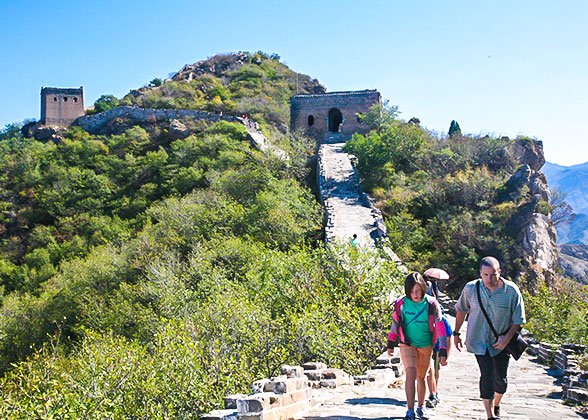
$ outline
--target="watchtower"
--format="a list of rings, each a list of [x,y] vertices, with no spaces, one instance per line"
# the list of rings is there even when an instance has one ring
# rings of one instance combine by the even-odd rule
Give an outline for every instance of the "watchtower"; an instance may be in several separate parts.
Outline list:
[[[57,88],[45,87],[41,89],[41,124],[53,124],[67,126],[71,124],[76,119],[84,114],[83,93],[83,87],[77,88]]]
[[[304,94],[293,96],[290,101],[291,119],[291,130],[301,130],[315,136],[324,141],[345,141],[351,138],[352,133],[365,133],[368,129],[358,121],[357,113],[366,113],[373,105],[381,103],[381,94],[376,90],[363,90],[361,91],[345,91],[320,94]]]

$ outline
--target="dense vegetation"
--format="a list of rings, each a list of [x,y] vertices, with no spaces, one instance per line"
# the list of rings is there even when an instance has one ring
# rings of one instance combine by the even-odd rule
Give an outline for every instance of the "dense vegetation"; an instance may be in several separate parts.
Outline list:
[[[260,121],[265,132],[291,154],[288,163],[251,149],[243,126],[236,123],[182,120],[190,134],[177,138],[168,132],[169,122],[130,126],[118,134],[91,135],[78,128],[70,128],[58,142],[43,143],[22,136],[16,124],[0,132],[1,281],[0,334],[0,394],[0,418],[191,418],[220,405],[223,395],[245,390],[253,380],[277,374],[281,364],[318,360],[355,372],[364,371],[383,348],[388,306],[383,296],[399,287],[396,267],[380,264],[357,250],[324,250],[321,244],[321,210],[308,187],[306,163],[315,150],[309,139],[285,133],[287,99],[295,92],[297,76],[301,85],[318,86],[305,76],[293,73],[275,58],[259,53],[218,56],[195,66],[211,70],[193,78],[156,83],[120,100],[106,94],[95,103],[98,112],[123,103],[159,107],[172,106],[249,114]],[[348,264],[339,264],[343,254]]]
[[[356,135],[346,146],[346,150],[356,156],[358,169],[363,179],[363,186],[377,201],[384,215],[388,229],[392,248],[414,269],[424,270],[432,266],[442,267],[448,271],[458,288],[466,281],[475,278],[477,263],[481,255],[495,255],[505,261],[510,261],[510,248],[513,241],[504,228],[514,210],[528,198],[523,194],[515,201],[501,199],[500,193],[506,181],[516,169],[515,163],[505,153],[505,148],[512,142],[506,138],[496,139],[488,137],[472,138],[461,136],[455,131],[452,136],[439,138],[417,125],[399,120],[394,107],[374,108],[362,118],[373,128],[368,135]]]
[[[523,288],[523,295],[526,306],[528,321],[526,328],[530,330],[537,340],[555,343],[569,343],[588,344],[588,295],[586,287],[571,280],[560,278],[555,284],[549,285],[543,283],[535,286],[533,292]]]
[[[465,282],[478,277],[478,263],[481,256],[494,255],[506,263],[502,273],[509,277],[509,268],[519,263],[512,248],[514,240],[508,223],[530,200],[527,189],[516,194],[507,194],[508,180],[517,168],[517,163],[504,151],[513,141],[506,138],[476,137],[463,136],[457,122],[452,121],[449,135],[445,137],[436,136],[416,125],[398,120],[396,107],[376,107],[362,117],[364,122],[370,125],[371,131],[366,135],[356,135],[346,146],[346,150],[357,157],[356,163],[363,180],[363,186],[376,200],[384,215],[392,247],[411,268],[421,271],[433,266],[444,268],[450,273],[453,282],[449,286],[449,291],[457,296]],[[553,284],[530,284],[523,278],[520,284],[525,298],[529,330],[539,339],[557,343],[572,342],[588,343],[588,292],[580,285],[562,278]],[[546,215],[551,210],[549,204],[540,202]]]
[[[239,54],[218,55],[210,59],[192,66],[187,66],[175,75],[172,79],[161,85],[152,81],[149,86],[131,92],[119,101],[119,105],[134,105],[146,108],[175,108],[201,110],[230,115],[247,115],[261,125],[268,136],[276,138],[277,133],[286,133],[289,123],[289,98],[297,93],[314,93],[324,91],[324,87],[315,79],[294,72],[279,61],[279,56],[275,55],[237,53]]]
[[[289,163],[250,148],[244,127],[236,123],[181,120],[190,133],[179,137],[170,135],[168,122],[129,126],[121,132],[93,136],[78,128],[70,128],[58,142],[42,143],[22,136],[17,124],[0,131],[0,298],[0,394],[0,418],[89,418],[152,419],[193,418],[219,405],[223,395],[245,390],[254,379],[275,375],[281,364],[318,360],[354,373],[364,371],[382,349],[389,315],[385,294],[401,292],[399,272],[358,249],[324,249],[321,244],[321,211],[309,189],[306,163],[313,153],[312,141],[288,132],[288,98],[296,92],[321,91],[318,82],[292,72],[273,55],[240,53],[218,56],[184,69],[167,82],[158,79],[120,99],[104,94],[95,104],[94,113],[125,105],[160,108],[184,108],[248,115],[260,123],[266,135],[290,153]],[[515,198],[504,199],[504,184],[516,167],[503,151],[511,140],[464,137],[455,122],[451,136],[439,138],[417,126],[397,120],[395,108],[383,107],[361,117],[373,129],[368,135],[356,135],[346,148],[355,155],[365,188],[377,199],[385,215],[392,247],[411,268],[422,270],[434,265],[446,268],[459,283],[475,277],[479,255],[492,253],[509,262],[512,240],[505,225],[528,198],[524,190]],[[550,284],[525,295],[532,327],[554,341],[575,337],[586,340],[586,309],[581,292],[566,293],[570,300],[554,299]],[[547,336],[556,314],[562,315],[567,327]]]

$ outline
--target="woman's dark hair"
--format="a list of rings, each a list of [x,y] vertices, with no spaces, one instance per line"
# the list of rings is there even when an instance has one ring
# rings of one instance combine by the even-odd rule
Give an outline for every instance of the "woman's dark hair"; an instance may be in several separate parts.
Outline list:
[[[406,276],[404,287],[406,296],[410,298],[410,294],[412,291],[415,285],[417,285],[421,288],[423,295],[426,295],[428,287],[426,282],[420,273],[414,272]]]

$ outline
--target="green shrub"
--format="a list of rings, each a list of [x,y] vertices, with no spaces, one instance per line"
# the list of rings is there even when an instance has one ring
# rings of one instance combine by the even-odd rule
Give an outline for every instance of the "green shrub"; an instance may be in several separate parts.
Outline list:
[[[586,287],[565,279],[553,285],[542,283],[532,285],[531,291],[523,290],[523,294],[528,321],[525,326],[534,336],[537,340],[558,343],[570,342],[584,344],[588,344],[588,304]]]
[[[115,96],[111,95],[103,95],[94,102],[94,108],[96,112],[104,112],[119,106],[120,102]]]
[[[536,211],[546,216],[550,215],[552,211],[552,207],[548,202],[544,200],[540,200],[537,204],[536,207]]]

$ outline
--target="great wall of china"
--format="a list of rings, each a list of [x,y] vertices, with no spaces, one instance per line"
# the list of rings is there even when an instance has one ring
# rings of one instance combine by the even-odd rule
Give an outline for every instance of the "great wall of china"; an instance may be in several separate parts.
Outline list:
[[[307,363],[302,366],[282,366],[282,375],[253,382],[250,393],[225,397],[225,409],[214,411],[201,417],[207,420],[283,420],[294,418],[313,420],[403,418],[405,398],[402,382],[403,369],[397,353],[390,357],[383,353],[374,363],[374,368],[361,375],[353,377],[339,369],[330,368],[319,362]],[[504,410],[509,419],[571,419],[588,418],[573,407],[562,404],[563,400],[574,403],[585,403],[588,399],[588,373],[578,370],[577,355],[585,352],[584,346],[568,345],[559,347],[544,343],[533,343],[520,361],[511,363],[509,390],[504,399]],[[384,256],[402,266],[402,262],[386,244],[387,233],[382,216],[371,200],[361,189],[358,175],[343,147],[346,134],[337,132],[324,135],[318,151],[317,181],[321,202],[325,209],[325,236],[328,243],[338,242],[347,243],[353,234],[358,234],[360,248],[381,248]],[[474,355],[453,350],[450,356],[448,366],[442,370],[439,392],[442,401],[435,410],[434,419],[475,419],[484,417],[481,401],[478,397],[478,374]],[[99,133],[108,122],[116,118],[126,118],[138,121],[154,121],[190,118],[218,121],[238,122],[245,126],[254,147],[288,160],[286,153],[273,145],[263,134],[256,123],[248,119],[190,110],[145,109],[133,107],[118,107],[102,113],[77,118],[74,123],[91,133]],[[339,120],[340,116],[325,115],[329,127]],[[449,308],[452,302],[445,298],[444,305]]]

